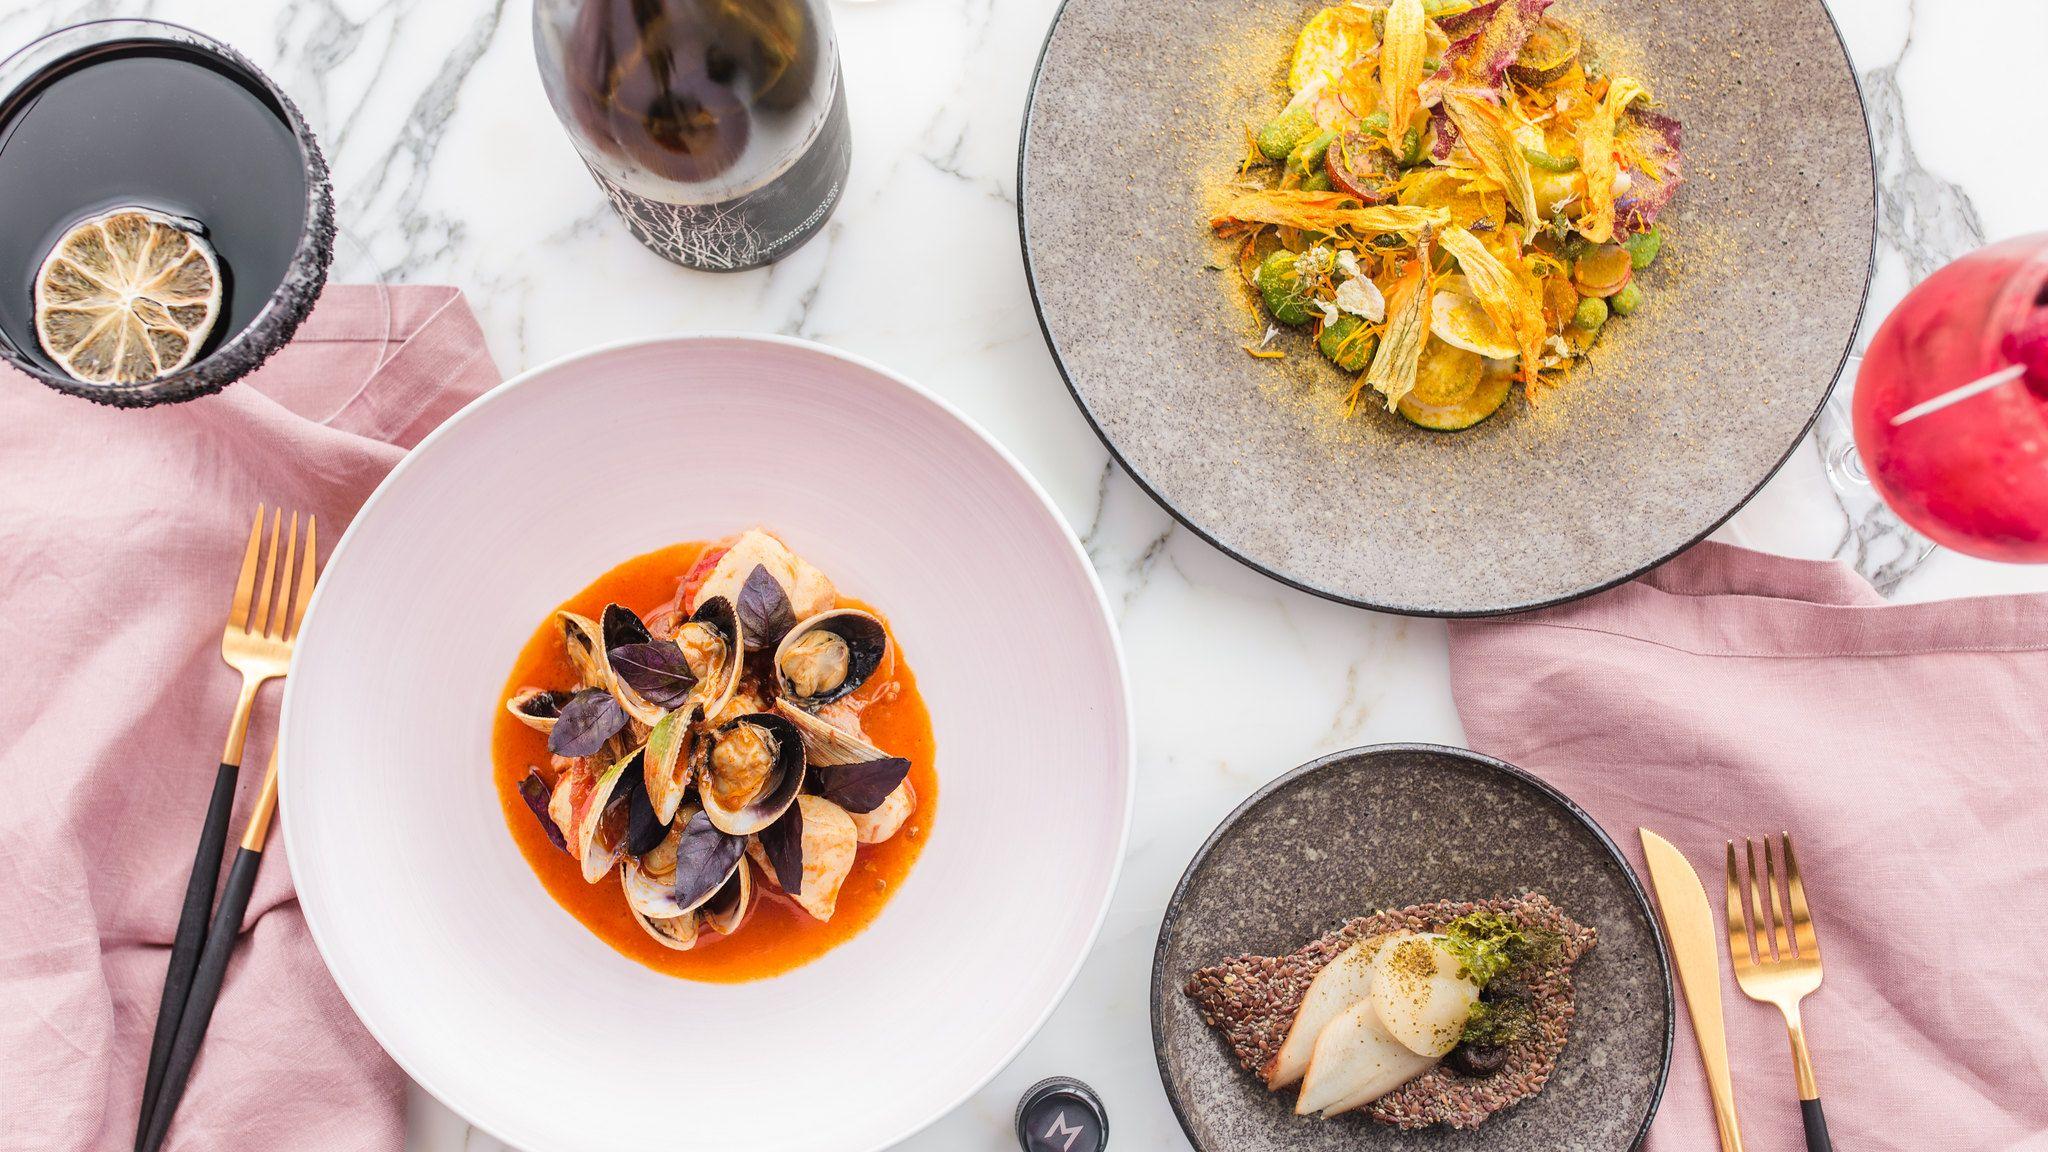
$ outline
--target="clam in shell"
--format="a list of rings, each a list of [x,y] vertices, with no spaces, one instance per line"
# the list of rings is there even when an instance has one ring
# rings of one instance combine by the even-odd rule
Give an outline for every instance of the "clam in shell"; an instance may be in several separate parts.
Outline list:
[[[802,620],[789,630],[774,655],[774,670],[780,697],[812,711],[861,689],[883,667],[891,652],[887,629],[875,615],[856,609],[834,609]]]
[[[769,826],[791,808],[803,786],[806,772],[805,744],[792,722],[775,713],[752,713],[735,718],[704,738],[704,752],[699,759],[698,792],[707,818],[722,831],[735,836],[750,836]]]

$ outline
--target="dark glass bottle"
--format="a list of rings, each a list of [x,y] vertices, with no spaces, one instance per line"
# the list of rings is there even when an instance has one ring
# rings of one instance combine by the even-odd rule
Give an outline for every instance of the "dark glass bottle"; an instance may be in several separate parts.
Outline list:
[[[779,260],[817,232],[839,201],[848,169],[851,142],[835,40],[823,0],[536,0],[535,49],[549,100],[593,175],[636,238],[666,258],[689,267],[727,272]]]

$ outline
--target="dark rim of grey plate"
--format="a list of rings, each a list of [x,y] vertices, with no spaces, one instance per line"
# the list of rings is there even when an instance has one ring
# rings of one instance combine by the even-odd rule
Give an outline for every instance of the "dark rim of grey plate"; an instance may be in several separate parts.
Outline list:
[[[1823,390],[1796,438],[1749,492],[1699,533],[1670,552],[1634,570],[1565,595],[1520,604],[1469,610],[1439,609],[1386,605],[1322,588],[1256,562],[1221,542],[1187,515],[1126,460],[1083,397],[1068,369],[1044,312],[1032,256],[1030,231],[1026,213],[1026,155],[1045,59],[1070,0],[1061,0],[1041,45],[1027,97],[1018,146],[1016,207],[1024,268],[1034,313],[1053,361],[1076,406],[1119,467],[1157,504],[1201,540],[1262,575],[1307,593],[1352,606],[1403,615],[1440,618],[1479,618],[1513,614],[1568,603],[1615,587],[1648,573],[1704,540],[1746,506],[1776,476],[1809,435],[1828,402],[1852,351],[1868,301],[1876,254],[1876,228],[1872,232],[1855,322],[1833,369],[1828,389]],[[1870,132],[1867,98],[1838,23],[1823,0],[1813,0],[1832,31],[1852,81],[1865,130],[1863,137],[1873,173],[1877,165]],[[1873,216],[1878,206],[1877,183],[1872,181]]]
[[[1297,767],[1268,782],[1234,808],[1212,831],[1190,860],[1167,903],[1158,934],[1150,974],[1149,1009],[1155,1057],[1164,1093],[1186,1138],[1199,1149],[1196,1130],[1172,1084],[1167,1079],[1162,1057],[1166,1045],[1160,989],[1164,986],[1168,935],[1179,917],[1186,890],[1214,847],[1241,819],[1270,796],[1300,778],[1361,757],[1407,752],[1433,753],[1459,759],[1496,772],[1562,807],[1588,830],[1609,855],[1630,889],[1650,930],[1659,967],[1665,1010],[1664,1052],[1646,1114],[1630,1147],[1640,1148],[1661,1105],[1670,1069],[1675,1039],[1676,1005],[1674,982],[1665,934],[1644,886],[1620,848],[1596,820],[1567,795],[1540,778],[1512,764],[1472,750],[1424,742],[1402,742],[1362,746],[1328,754]]]

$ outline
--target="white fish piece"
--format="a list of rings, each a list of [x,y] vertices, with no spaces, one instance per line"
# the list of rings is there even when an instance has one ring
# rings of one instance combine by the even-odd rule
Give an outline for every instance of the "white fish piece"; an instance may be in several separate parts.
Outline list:
[[[898,832],[917,807],[917,796],[907,777],[879,806],[867,813],[847,812],[848,817],[853,821],[858,842],[864,844],[875,844],[889,840]]]
[[[837,590],[823,572],[792,552],[778,539],[757,527],[743,533],[719,560],[696,594],[699,604],[710,597],[721,596],[738,605],[741,588],[755,567],[760,565],[780,584],[791,605],[794,619],[801,620],[836,607]],[[760,646],[754,637],[747,637],[750,649]]]

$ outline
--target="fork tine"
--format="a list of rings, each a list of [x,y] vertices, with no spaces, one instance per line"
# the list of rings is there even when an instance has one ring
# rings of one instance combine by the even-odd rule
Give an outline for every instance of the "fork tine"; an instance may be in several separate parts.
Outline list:
[[[1800,957],[1819,961],[1819,950],[1816,931],[1812,923],[1789,832],[1783,832],[1782,838],[1793,931]]]
[[[1769,901],[1772,915],[1771,928],[1774,949],[1780,959],[1790,958],[1793,954],[1789,932],[1789,924],[1780,897],[1780,885],[1770,836],[1764,836],[1763,843],[1767,885],[1769,892]]]
[[[1754,841],[1745,837],[1745,850],[1747,861],[1748,894],[1754,925],[1752,935],[1760,964],[1769,964],[1776,958],[1770,947],[1771,938],[1770,925],[1758,880],[1758,873]]]
[[[310,599],[317,576],[317,547],[316,516],[308,515],[304,554],[295,594],[286,640],[295,640],[303,621],[307,604]]]
[[[282,522],[282,508],[273,509],[269,539],[266,549],[259,596],[252,611],[250,623],[246,630],[253,635],[260,635],[266,630],[274,591],[274,581],[276,573],[278,540]]]
[[[1726,913],[1729,950],[1735,971],[1739,974],[1747,971],[1753,966],[1752,940],[1745,913],[1734,842],[1730,839],[1726,844]]]
[[[297,560],[299,516],[294,510],[286,537],[286,549],[278,583],[275,589],[275,613],[269,622],[266,637],[273,640],[282,639],[288,620],[293,578]]]
[[[259,503],[249,535],[230,613],[229,627],[246,630],[248,615],[255,582],[262,525],[265,508]]]

